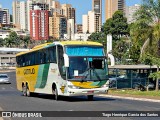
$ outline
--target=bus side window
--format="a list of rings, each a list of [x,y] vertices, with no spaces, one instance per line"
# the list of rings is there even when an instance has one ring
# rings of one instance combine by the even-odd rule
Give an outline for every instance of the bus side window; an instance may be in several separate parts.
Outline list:
[[[40,61],[39,61],[41,65],[43,62],[43,55],[42,50],[39,51]]]
[[[35,54],[35,58],[39,58],[39,59],[35,59],[35,64],[38,64],[36,65],[40,64],[40,53],[38,50]]]
[[[46,52],[46,63],[49,63],[50,61],[49,49],[47,47]]]
[[[54,45],[52,48],[51,46],[48,50],[49,58],[49,62],[56,63],[56,47]]]
[[[30,58],[31,62],[30,65],[35,65],[35,52],[32,52]]]
[[[25,66],[25,58],[26,57],[22,56],[22,66]]]

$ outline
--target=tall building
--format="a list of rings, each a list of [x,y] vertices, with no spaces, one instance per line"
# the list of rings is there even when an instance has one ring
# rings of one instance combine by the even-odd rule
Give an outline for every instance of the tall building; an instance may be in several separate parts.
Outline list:
[[[27,3],[24,1],[20,1],[20,26],[21,30],[28,30],[28,22],[27,9]]]
[[[52,1],[52,7],[51,5],[52,9],[49,11],[56,12],[56,14],[61,14],[62,15],[61,5],[60,2],[56,1]]]
[[[10,24],[10,18],[9,9],[5,8],[0,8],[0,23],[5,24]]]
[[[140,9],[140,5],[136,4],[133,6],[127,6],[126,9],[126,15],[127,21],[129,24],[135,22],[135,20],[134,15],[137,10]]]
[[[49,3],[53,0],[29,0],[24,1],[14,0],[12,4],[13,18],[13,24],[15,24],[17,28],[21,29],[22,30],[28,30],[29,32],[30,28],[30,10],[33,10],[34,8],[34,6],[38,6],[42,9],[40,10],[49,10],[49,5],[45,3],[47,2]]]
[[[64,34],[68,33],[67,32],[67,20],[65,16],[63,14],[62,16],[61,10],[62,12],[61,7],[61,5],[59,1],[52,1],[52,8],[50,10],[49,25],[49,36],[54,39],[59,39],[64,38]]]
[[[94,30],[97,32],[101,31],[102,19],[102,0],[92,0],[92,11],[94,11],[95,15],[94,21],[95,20],[94,22],[95,28]]]
[[[34,8],[34,6],[37,6],[41,8],[41,10],[49,10],[49,5],[45,3],[41,2],[42,3],[38,2],[34,2],[33,4],[32,2],[32,11]]]
[[[75,8],[73,8],[71,4],[62,4],[61,7],[62,11],[61,14],[65,16],[67,19],[67,20],[72,19],[74,19],[75,24],[76,23],[76,19],[75,12],[76,11]]]
[[[92,11],[96,12],[94,13],[98,13],[102,14],[102,0],[92,0]]]
[[[31,0],[27,0],[26,5],[27,3],[27,18],[28,24],[27,22],[28,26],[28,31],[30,31],[30,10],[32,10],[32,5],[33,1]]]
[[[118,10],[124,11],[123,12],[125,16],[125,0],[105,0],[105,18],[106,20],[110,18],[112,18],[113,14]]]
[[[88,15],[83,15],[82,22],[83,29],[83,33],[87,33],[100,32],[101,30],[101,18],[99,17],[102,17],[98,14],[97,14],[93,11],[88,11]]]
[[[62,39],[64,38],[64,34],[68,33],[67,32],[67,21],[66,17],[62,16],[58,17],[60,18],[59,23],[59,38]]]
[[[75,33],[81,34],[79,33],[83,33],[83,28],[82,24],[77,24],[76,26],[76,30],[77,32]]]
[[[57,2],[58,1],[50,0],[45,0],[45,3],[49,5],[49,10],[53,9],[52,8],[53,2]]]
[[[82,19],[83,33],[88,33],[99,32],[101,31],[102,19],[102,0],[92,0],[92,11],[88,11],[88,15],[84,15],[83,14]]]
[[[67,22],[66,17],[65,17],[62,15],[60,15],[55,12],[54,13],[53,11],[52,16],[49,17],[49,36],[54,39],[60,39],[64,37],[64,34],[68,33],[67,32]]]
[[[20,28],[20,1],[14,0],[12,3],[12,10],[13,14],[12,12],[13,18],[13,25],[14,23],[17,28]]]
[[[3,21],[3,12],[1,6],[0,7],[0,23],[4,22]]]
[[[71,4],[62,4],[61,7],[61,14],[65,16],[67,20],[67,33],[70,37],[72,33],[75,33],[75,27],[76,19],[75,10],[76,12],[75,8],[73,8]],[[74,28],[74,32],[73,29],[72,28]],[[72,29],[71,31],[69,30]],[[74,26],[73,24],[74,22]]]
[[[89,32],[89,26],[88,19],[88,15],[83,15],[82,18],[82,27],[83,33],[85,33]]]
[[[42,9],[38,6],[34,6],[34,10],[31,10],[30,13],[30,36],[32,40],[48,40],[49,38],[49,32],[48,34],[49,28],[49,15],[47,10],[40,10]]]

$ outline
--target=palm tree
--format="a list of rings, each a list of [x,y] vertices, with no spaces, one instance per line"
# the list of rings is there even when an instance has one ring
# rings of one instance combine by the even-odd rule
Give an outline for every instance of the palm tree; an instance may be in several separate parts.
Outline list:
[[[4,45],[4,39],[2,38],[0,38],[0,47],[3,47]]]
[[[23,36],[23,41],[25,48],[27,48],[30,42],[30,36],[25,36],[24,38]]]
[[[14,41],[13,40],[9,38],[5,38],[4,41],[5,39],[5,45],[8,47],[12,47],[14,45]]]
[[[143,0],[141,8],[137,11],[135,15],[136,19],[135,27],[136,26],[133,31],[133,29],[131,30],[133,34],[134,37],[133,37],[136,42],[140,43],[141,47],[142,45],[141,53],[144,54],[145,53],[149,54],[155,58],[159,57],[159,54],[157,54],[157,47],[156,47],[160,40],[160,0]],[[153,63],[151,64],[157,65],[157,71],[159,71],[159,65],[157,63]],[[156,90],[158,90],[158,78],[156,81]],[[151,61],[156,61],[154,60],[153,60]],[[160,52],[159,50],[158,52]],[[150,59],[152,59],[151,57]]]

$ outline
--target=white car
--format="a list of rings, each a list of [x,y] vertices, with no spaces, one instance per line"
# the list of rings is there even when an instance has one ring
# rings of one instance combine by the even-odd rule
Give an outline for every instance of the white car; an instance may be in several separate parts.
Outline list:
[[[0,83],[10,83],[9,78],[7,74],[0,74]]]

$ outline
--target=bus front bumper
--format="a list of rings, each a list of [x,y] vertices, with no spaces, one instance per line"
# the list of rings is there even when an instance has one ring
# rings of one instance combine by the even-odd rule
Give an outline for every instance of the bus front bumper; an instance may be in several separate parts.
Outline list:
[[[103,87],[105,88],[101,88],[87,89],[73,89],[69,88],[68,91],[68,96],[73,96],[86,95],[93,95],[100,94],[104,94],[108,93],[108,87]]]

